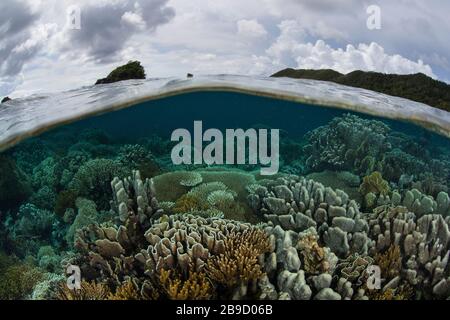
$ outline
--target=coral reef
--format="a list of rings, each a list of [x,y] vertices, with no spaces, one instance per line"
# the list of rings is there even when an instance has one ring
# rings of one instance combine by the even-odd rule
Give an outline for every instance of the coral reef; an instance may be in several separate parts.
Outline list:
[[[113,178],[117,177],[122,178],[127,175],[128,171],[117,162],[109,159],[94,159],[83,164],[75,174],[69,185],[70,189],[75,191],[78,196],[82,196],[95,201],[95,202],[99,208],[106,209],[109,205],[109,200],[111,197],[111,191],[110,184]]]
[[[82,288],[73,290],[68,288],[65,282],[62,282],[59,287],[56,295],[56,299],[61,300],[107,300],[111,293],[108,287],[102,284],[98,283],[82,281],[80,286]]]
[[[368,193],[372,193],[376,195],[386,195],[390,192],[390,188],[388,182],[382,178],[381,174],[379,172],[375,171],[369,175],[364,177],[363,180],[362,184],[360,186],[360,191],[363,195],[367,195]]]
[[[21,262],[0,252],[0,300],[15,300],[28,299],[32,293],[34,288],[43,278],[43,272],[40,270],[29,264]]]
[[[320,127],[310,132],[306,136],[307,144],[304,148],[304,152],[309,155],[306,164],[309,170],[320,171],[325,169],[340,170],[351,170],[359,174],[368,174],[374,170],[376,161],[381,159],[383,152],[388,151],[390,146],[387,139],[390,128],[381,121],[363,119],[357,116],[349,114],[346,114],[341,117],[334,118],[328,125]]]
[[[435,144],[425,136],[414,136],[395,131],[381,121],[367,120],[355,115],[344,115],[308,133],[301,140],[289,138],[283,141],[280,172],[273,176],[261,176],[255,166],[230,167],[220,166],[173,166],[170,160],[171,141],[158,136],[118,138],[98,129],[63,129],[27,141],[0,155],[0,242],[3,250],[13,257],[0,256],[0,297],[8,299],[125,300],[170,299],[276,299],[363,300],[448,299],[450,294],[450,199],[447,186],[450,181],[450,153],[444,145]],[[79,265],[84,280],[81,290],[71,291],[65,285],[64,268],[69,264]],[[371,275],[378,267],[380,271],[379,287],[373,288]]]
[[[389,252],[390,246],[399,246],[402,260],[401,278],[408,282],[411,287],[419,289],[420,294],[428,298],[432,296],[446,297],[450,294],[448,261],[450,253],[450,240],[449,221],[445,221],[442,215],[430,214],[423,215],[419,218],[405,207],[382,206],[376,209],[369,219],[370,230],[369,234],[376,242],[369,252],[376,253],[387,251],[387,258],[395,258],[396,252]],[[395,290],[399,282],[401,276],[396,276],[386,286]],[[399,261],[389,262],[392,268]]]
[[[24,204],[19,209],[16,217],[8,216],[4,224],[7,232],[6,239],[7,246],[15,251],[16,254],[22,258],[28,255],[36,255],[41,247],[52,243],[56,244],[61,241],[55,232],[58,227],[58,222],[54,215],[51,211],[40,209],[31,204]]]
[[[352,252],[366,253],[369,245],[369,240],[366,235],[368,228],[366,221],[362,218],[357,204],[354,200],[350,200],[347,194],[341,190],[334,190],[319,183],[296,176],[290,176],[278,179],[267,187],[263,185],[253,186],[248,199],[255,212],[262,215],[269,221],[276,225],[280,225],[283,229],[301,232],[311,227],[316,227],[323,243],[339,256],[345,256]]]
[[[16,164],[12,158],[3,155],[0,155],[0,210],[4,210],[15,207],[25,200],[30,196],[32,190],[30,184],[29,179],[16,165]]]
[[[162,269],[160,272],[160,284],[163,289],[163,293],[170,299],[175,300],[206,300],[212,297],[213,291],[210,283],[205,274],[206,273],[189,272],[186,280],[182,280],[180,276],[172,276],[173,272],[170,270],[166,270]]]
[[[267,252],[271,251],[270,244],[267,234],[263,231],[258,229],[246,230],[240,233],[233,233],[227,236],[224,242],[224,252],[209,259],[206,264],[206,272],[213,281],[225,287],[229,290],[238,287],[244,288],[248,286],[250,282],[255,282],[263,277],[264,274],[258,259]]]

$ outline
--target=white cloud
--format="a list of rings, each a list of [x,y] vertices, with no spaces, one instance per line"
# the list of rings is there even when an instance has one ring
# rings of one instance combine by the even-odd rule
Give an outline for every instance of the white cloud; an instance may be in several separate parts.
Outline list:
[[[132,27],[134,27],[139,30],[145,30],[146,24],[141,15],[133,12],[127,11],[122,15],[121,19],[123,23],[127,24]]]
[[[292,53],[297,63],[297,68],[316,69],[332,69],[343,73],[347,73],[355,70],[372,71],[385,73],[406,74],[416,73],[421,72],[436,79],[436,76],[429,65],[424,64],[422,60],[412,61],[397,54],[391,55],[386,54],[383,47],[373,42],[369,44],[359,44],[356,48],[352,45],[347,45],[345,49],[340,48],[334,49],[328,45],[323,40],[319,40],[314,44],[310,43],[304,44],[299,44],[293,48]]]
[[[259,38],[267,36],[267,32],[263,25],[261,25],[258,21],[254,19],[250,20],[242,19],[237,22],[238,34],[241,36],[249,38]]]
[[[436,78],[430,65],[424,64],[423,60],[412,61],[398,54],[388,55],[382,46],[374,42],[367,44],[361,43],[356,46],[349,44],[344,48],[334,48],[321,39],[318,40],[314,43],[305,41],[308,35],[307,31],[295,20],[287,20],[281,22],[278,26],[280,30],[280,35],[276,40],[265,52],[274,59],[274,63],[288,67],[293,67],[295,62],[296,68],[313,69],[333,69],[343,73],[347,73],[355,70],[372,71],[387,73],[408,74],[421,72],[430,76]]]

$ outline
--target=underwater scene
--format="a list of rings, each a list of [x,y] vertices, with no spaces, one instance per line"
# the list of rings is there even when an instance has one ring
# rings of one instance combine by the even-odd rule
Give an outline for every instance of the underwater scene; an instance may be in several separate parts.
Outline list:
[[[444,300],[450,297],[449,251],[450,247],[450,140],[411,122],[381,118],[342,109],[234,92],[216,90],[185,93],[137,103],[121,110],[110,111],[58,125],[19,142],[0,153],[0,299],[101,300],[195,300],[199,299],[322,300]],[[252,130],[240,146],[250,145],[251,133],[258,139],[258,150],[227,144],[223,149],[215,148],[211,154],[215,162],[200,160],[213,140],[204,133],[215,127],[215,140],[230,129]],[[189,133],[188,149],[176,149],[182,135],[173,140],[173,133],[181,127],[185,136]],[[67,280],[68,274],[78,275],[78,290],[71,290]],[[174,150],[184,151],[183,158],[191,162],[174,163]],[[261,155],[261,142],[269,150]]]

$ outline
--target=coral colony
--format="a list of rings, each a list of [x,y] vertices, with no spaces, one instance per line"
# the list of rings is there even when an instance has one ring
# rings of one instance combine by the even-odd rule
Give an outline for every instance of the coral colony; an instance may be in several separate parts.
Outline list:
[[[248,164],[254,165],[258,164],[270,166],[267,168],[262,166],[261,171],[261,175],[273,175],[277,173],[279,169],[279,129],[270,129],[270,146],[268,144],[269,134],[267,129],[259,129],[258,132],[254,129],[249,129],[245,131],[242,129],[226,129],[225,142],[222,132],[217,129],[208,129],[203,133],[202,121],[194,121],[194,128],[193,147],[191,133],[186,129],[176,129],[172,134],[171,141],[180,141],[172,150],[171,156],[173,164],[177,165],[184,164],[192,164],[192,149],[193,151],[194,164],[198,165],[204,163],[208,165],[214,164],[219,165],[225,164],[230,165],[237,164],[241,165],[246,164],[246,147],[248,139]],[[206,146],[203,151],[203,142],[211,142]],[[268,147],[270,147],[270,155],[268,153]],[[224,157],[224,149],[225,151],[225,160]]]
[[[368,300],[445,299],[450,298],[450,200],[448,187],[450,178],[450,149],[439,147],[393,129],[385,122],[344,114],[298,138],[286,137],[278,141],[278,131],[270,131],[271,143],[269,156],[267,130],[225,131],[225,139],[220,131],[211,128],[203,132],[201,122],[195,122],[193,138],[184,128],[174,132],[171,140],[155,135],[139,139],[118,142],[99,130],[77,130],[68,126],[21,143],[0,155],[0,196],[2,252],[0,256],[0,297],[4,299],[122,300],[167,299],[329,299],[334,300],[355,299]],[[80,272],[79,290],[67,285],[67,266]],[[237,154],[222,146],[232,138],[237,140]],[[250,141],[249,158],[239,146],[245,138]],[[178,312],[207,314],[208,310],[179,310]],[[258,164],[270,166],[261,169]],[[204,141],[211,143],[203,148]],[[276,155],[279,147],[279,164]]]

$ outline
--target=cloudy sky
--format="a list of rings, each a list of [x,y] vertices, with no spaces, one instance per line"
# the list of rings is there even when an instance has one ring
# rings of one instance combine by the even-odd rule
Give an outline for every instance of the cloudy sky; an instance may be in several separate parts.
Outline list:
[[[49,92],[70,89],[92,84],[98,78],[106,76],[111,69],[130,60],[139,59],[145,66],[148,77],[184,76],[188,72],[199,74],[225,73],[267,75],[286,67],[301,68],[331,68],[344,73],[358,69],[403,74],[421,72],[439,80],[450,82],[450,42],[447,37],[450,32],[450,1],[443,0],[250,0],[31,0],[0,0],[0,96],[18,97],[38,92]],[[371,5],[377,5],[381,11],[381,29],[369,30],[366,23],[369,16],[366,10]],[[74,29],[75,21],[68,18],[67,12],[76,12],[76,4],[81,12],[80,29]]]

